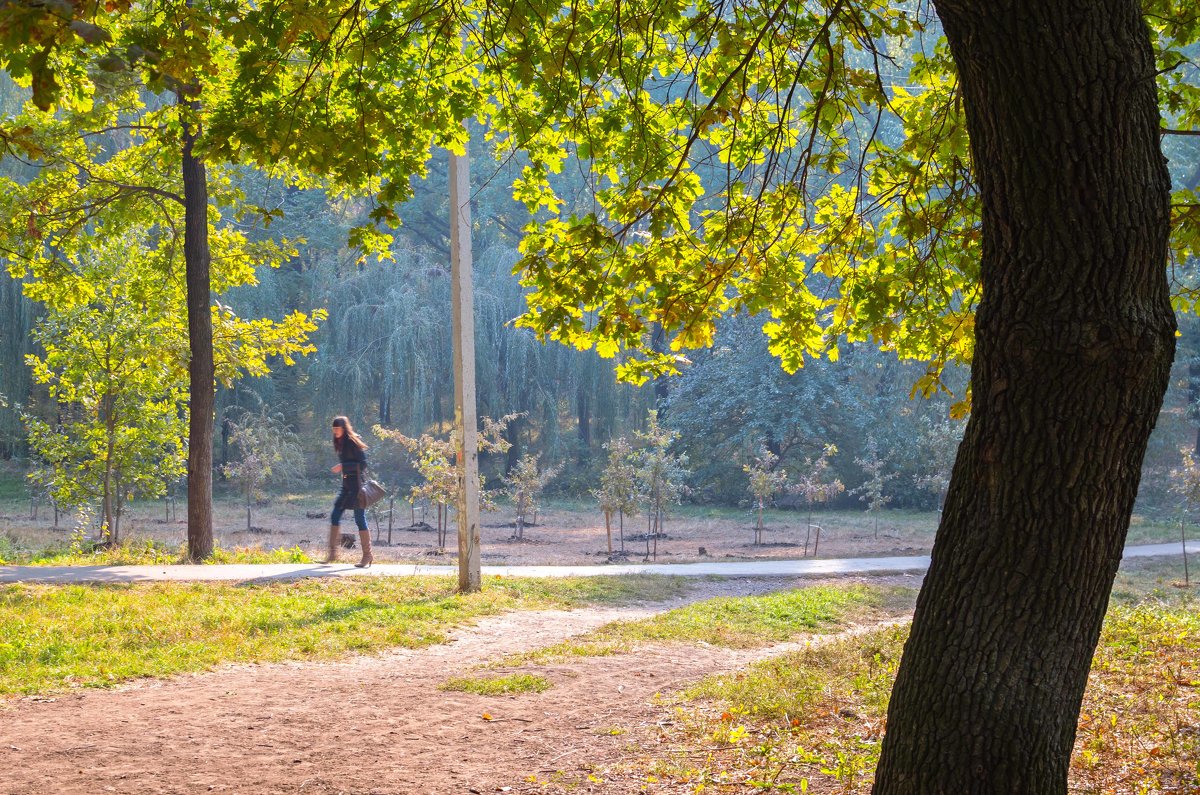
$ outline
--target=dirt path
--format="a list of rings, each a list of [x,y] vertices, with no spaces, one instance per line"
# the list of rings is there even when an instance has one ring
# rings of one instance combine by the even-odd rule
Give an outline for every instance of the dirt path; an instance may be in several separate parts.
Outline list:
[[[614,760],[669,711],[652,704],[654,695],[768,654],[706,647],[651,648],[620,658],[590,658],[540,669],[555,685],[545,693],[487,697],[436,689],[448,678],[507,653],[544,646],[616,619],[639,617],[678,606],[679,602],[646,606],[505,614],[460,632],[452,643],[420,650],[403,650],[338,662],[229,666],[207,674],[141,682],[118,690],[70,694],[51,700],[17,699],[0,710],[0,792],[15,795],[55,793],[354,793],[469,793],[538,791],[530,776],[543,781],[559,770],[575,780],[584,779],[590,764]],[[793,580],[734,580],[704,583],[689,599],[760,592],[793,586]],[[594,791],[622,791],[598,784]]]

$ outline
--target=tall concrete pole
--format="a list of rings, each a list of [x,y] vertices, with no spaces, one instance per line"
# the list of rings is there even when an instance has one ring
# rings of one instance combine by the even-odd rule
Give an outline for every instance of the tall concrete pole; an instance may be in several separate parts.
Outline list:
[[[452,299],[452,329],[454,345],[455,417],[458,486],[457,505],[459,568],[459,591],[467,594],[481,589],[479,513],[478,441],[476,392],[469,167],[469,154],[459,155],[451,154],[450,174]]]

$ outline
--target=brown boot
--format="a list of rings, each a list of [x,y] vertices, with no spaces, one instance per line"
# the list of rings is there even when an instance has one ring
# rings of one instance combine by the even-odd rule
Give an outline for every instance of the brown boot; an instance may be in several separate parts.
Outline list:
[[[369,530],[359,530],[359,537],[362,550],[362,560],[354,566],[360,568],[367,568],[372,564],[373,560],[371,540]]]
[[[327,558],[324,562],[328,564],[336,562],[338,558],[338,551],[340,544],[340,527],[336,525],[331,525],[329,530],[328,551]]]

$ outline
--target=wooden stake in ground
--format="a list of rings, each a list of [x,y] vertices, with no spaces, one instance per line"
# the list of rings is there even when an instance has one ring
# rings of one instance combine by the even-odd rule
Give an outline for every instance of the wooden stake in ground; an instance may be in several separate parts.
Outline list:
[[[480,555],[478,453],[476,397],[469,169],[469,153],[461,155],[452,154],[450,162],[451,250],[455,396],[455,428],[458,476],[458,518],[459,590],[465,593],[478,591],[481,586]]]
[[[1180,522],[1181,532],[1181,548],[1183,560],[1185,578],[1184,583],[1185,587],[1190,587],[1190,580],[1187,557],[1186,536],[1186,522],[1182,518]]]

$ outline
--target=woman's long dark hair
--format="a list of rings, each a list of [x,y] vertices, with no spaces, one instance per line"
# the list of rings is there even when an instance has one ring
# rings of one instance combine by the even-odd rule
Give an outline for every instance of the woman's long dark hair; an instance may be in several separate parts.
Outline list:
[[[348,439],[353,443],[361,450],[367,449],[367,445],[354,430],[348,418],[344,416],[338,416],[333,419],[332,424],[333,427],[342,427],[344,432],[342,437],[333,436],[333,445],[335,452],[340,453],[342,441]]]

